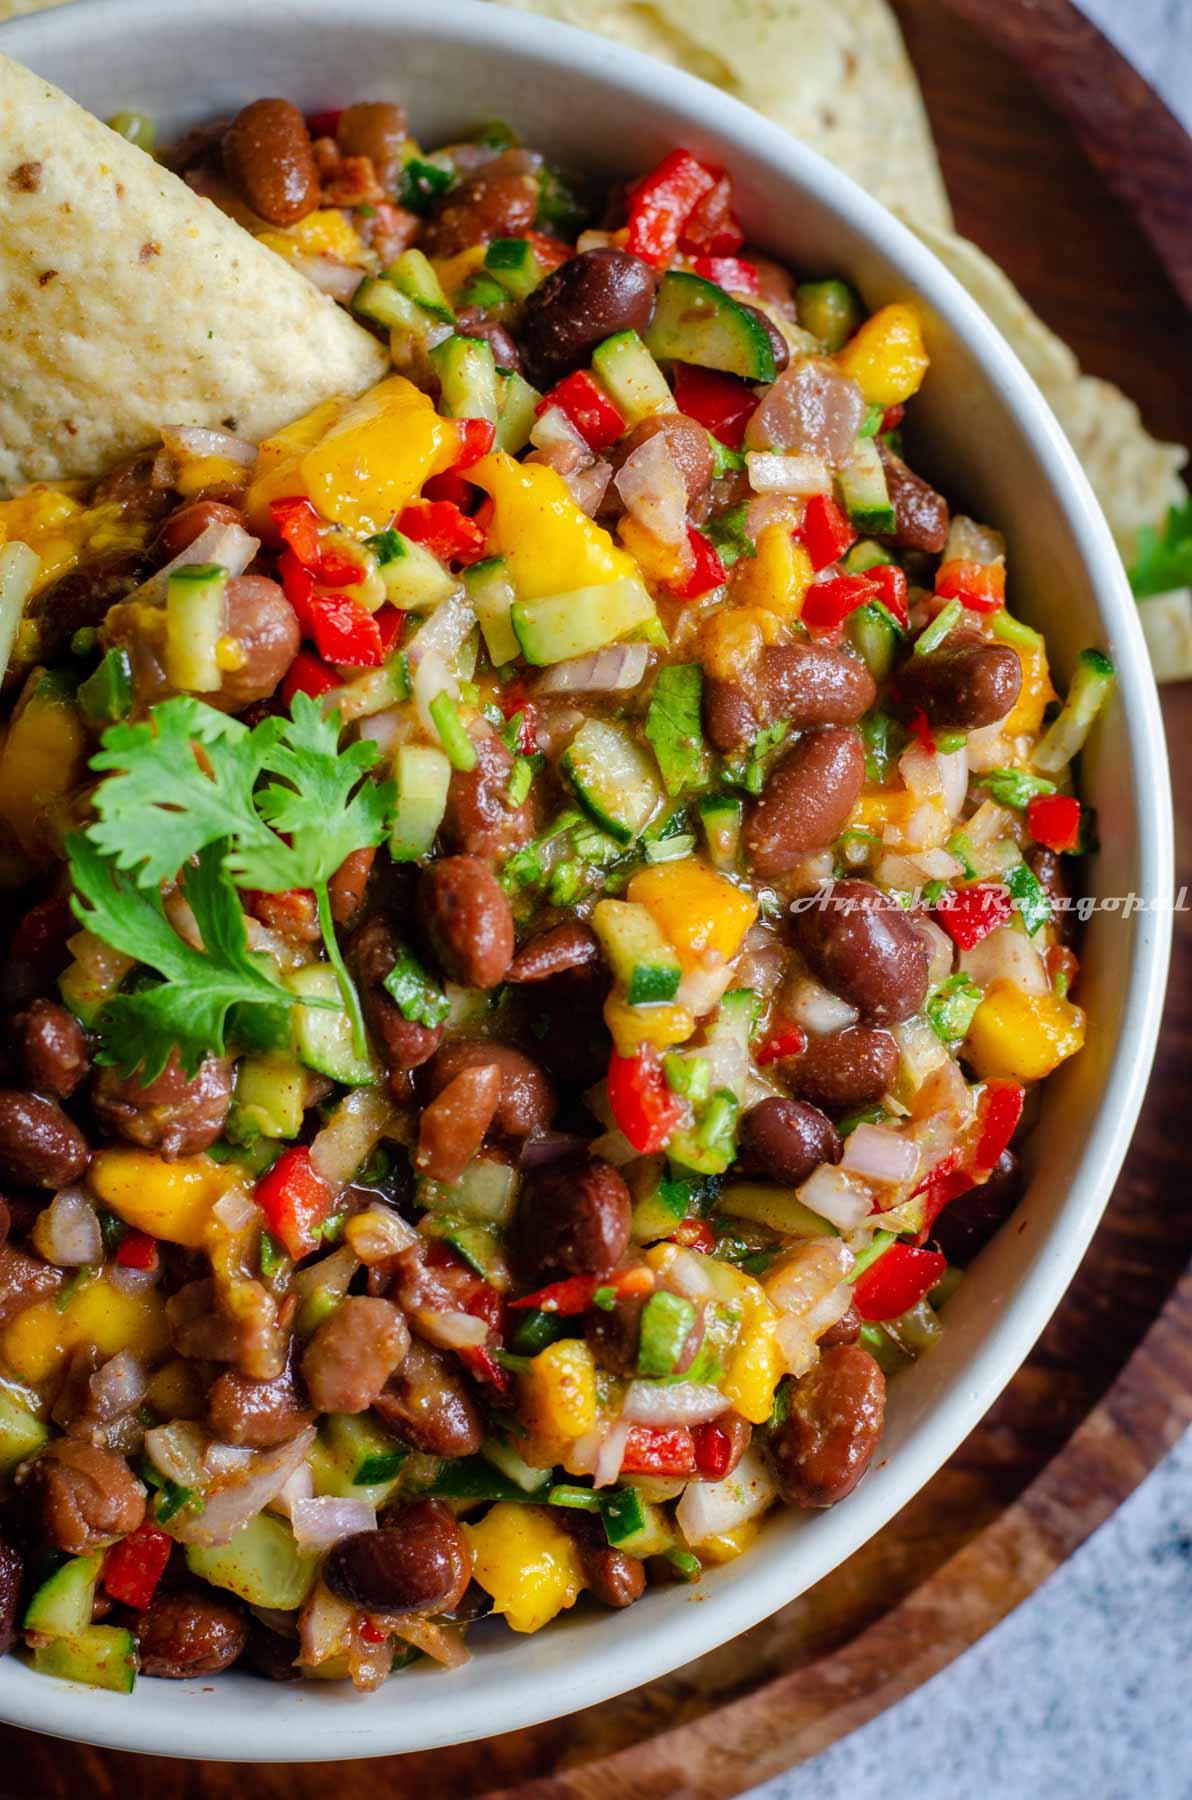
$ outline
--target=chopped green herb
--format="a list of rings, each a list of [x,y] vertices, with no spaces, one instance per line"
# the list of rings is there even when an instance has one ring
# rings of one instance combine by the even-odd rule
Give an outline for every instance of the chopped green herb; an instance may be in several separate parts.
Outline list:
[[[743,502],[716,515],[702,529],[715,548],[725,569],[729,568],[743,556],[752,557],[756,555],[756,545],[745,529],[749,503]]]
[[[608,1311],[614,1310],[616,1303],[616,1289],[611,1286],[600,1286],[593,1292],[593,1305],[601,1310]]]
[[[382,984],[394,1000],[406,1021],[433,1028],[445,1022],[450,1010],[450,1004],[441,988],[417,958],[410,951],[402,950]]]
[[[968,740],[968,735],[965,731],[953,730],[936,730],[933,734],[933,741],[937,751],[944,754],[951,754],[965,747]]]
[[[273,1280],[285,1265],[288,1259],[283,1248],[268,1230],[262,1230],[260,1238],[258,1255],[260,1272],[265,1281]]]
[[[929,992],[924,1009],[927,1019],[937,1036],[946,1044],[965,1038],[976,1011],[983,999],[983,991],[966,973],[955,973]]]
[[[936,649],[961,618],[964,609],[961,599],[957,597],[948,602],[919,636],[913,647],[913,655],[927,655]]]
[[[1129,575],[1135,598],[1142,599],[1192,585],[1192,496],[1180,507],[1170,506],[1161,533],[1150,527],[1143,527],[1137,532],[1135,560]]]
[[[711,1066],[706,1058],[698,1056],[684,1056],[674,1053],[667,1053],[663,1059],[663,1068],[666,1081],[671,1090],[689,1100],[693,1106],[701,1106],[711,1098]]]
[[[1015,902],[1028,936],[1032,936],[1040,927],[1048,922],[1052,915],[1051,903],[1042,885],[1026,863],[1022,862],[1011,868],[1003,877],[1004,884]]]
[[[660,670],[647,712],[645,735],[654,751],[667,793],[673,797],[687,787],[698,783],[706,776],[707,760],[701,726],[702,670],[698,664],[671,664]]]
[[[984,788],[998,804],[1018,809],[1025,808],[1031,799],[1041,795],[1053,794],[1056,790],[1055,783],[1021,769],[1002,767],[974,778],[975,785]]]
[[[573,241],[588,222],[590,214],[589,209],[571,183],[552,164],[544,163],[537,172],[538,192],[538,207],[534,222],[536,229],[564,239]]]
[[[531,789],[534,773],[534,759],[520,755],[515,758],[506,789],[506,796],[510,808],[518,808],[524,803]]]
[[[400,207],[421,217],[429,213],[437,200],[452,187],[455,177],[451,170],[418,158],[411,158],[402,169],[397,198]]]
[[[977,869],[973,860],[974,848],[971,841],[965,833],[958,831],[949,838],[945,847],[948,853],[954,856],[962,865],[965,877],[970,880],[975,879],[977,875]]]

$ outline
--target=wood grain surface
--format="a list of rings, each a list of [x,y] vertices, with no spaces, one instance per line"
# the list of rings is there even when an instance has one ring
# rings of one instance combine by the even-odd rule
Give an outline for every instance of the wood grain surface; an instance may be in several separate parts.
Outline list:
[[[331,1781],[338,1800],[519,1796],[519,1800],[722,1800],[818,1752],[928,1679],[1036,1589],[1123,1500],[1192,1420],[1192,1155],[1187,1129],[1187,1071],[1192,1061],[1192,915],[1179,914],[1161,1050],[1137,1138],[1101,1229],[1062,1307],[1003,1397],[950,1462],[883,1532],[821,1583],[743,1638],[651,1686],[565,1720],[455,1749],[339,1767],[197,1765],[71,1746],[0,1728],[0,1795],[29,1800],[275,1800],[322,1800]],[[1160,436],[1192,440],[1192,333],[1173,282],[1192,298],[1192,145],[1151,92],[1069,4],[1052,0],[895,0],[926,96],[960,227],[998,259],[1091,371],[1119,381]],[[1179,769],[1192,745],[1192,686],[1166,691],[1164,709],[1173,767]],[[1177,865],[1182,880],[1192,872],[1192,792],[1177,787]]]

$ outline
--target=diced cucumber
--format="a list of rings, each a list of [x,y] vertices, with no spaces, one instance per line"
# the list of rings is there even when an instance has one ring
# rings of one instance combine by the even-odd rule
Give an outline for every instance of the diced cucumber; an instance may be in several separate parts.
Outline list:
[[[707,759],[702,730],[703,673],[699,664],[673,664],[660,669],[647,711],[645,734],[654,751],[667,793],[673,798],[686,787],[698,785],[707,776]]]
[[[52,1638],[78,1638],[91,1623],[95,1590],[103,1560],[99,1553],[71,1558],[54,1571],[35,1591],[26,1609],[23,1622],[24,1629]]]
[[[351,310],[359,317],[392,330],[424,331],[430,322],[429,317],[392,282],[384,277],[365,277],[360,282],[351,298]]]
[[[78,688],[77,699],[84,714],[92,723],[104,725],[116,722],[127,716],[132,704],[132,686],[131,663],[127,650],[116,646],[107,651],[94,671]],[[7,548],[25,548],[13,544]]]
[[[185,1557],[190,1571],[213,1585],[236,1594],[249,1605],[289,1611],[301,1606],[314,1582],[320,1560],[318,1552],[300,1550],[288,1524],[275,1515],[262,1511],[232,1535],[228,1543],[214,1547],[186,1546]]]
[[[644,1500],[633,1487],[616,1488],[603,1498],[601,1508],[607,1537],[610,1544],[632,1555],[644,1557],[662,1554],[675,1543],[664,1508]]]
[[[490,318],[500,318],[508,314],[512,306],[512,298],[507,289],[491,275],[480,269],[475,272],[457,293],[457,305],[460,312],[472,308],[479,308]]]
[[[547,268],[528,239],[520,238],[498,238],[489,243],[484,262],[484,269],[500,283],[515,300],[524,300],[541,282],[547,273]]]
[[[824,1235],[836,1235],[834,1226],[800,1202],[792,1190],[762,1184],[741,1182],[727,1185],[719,1196],[718,1208],[721,1212],[760,1224],[783,1234],[803,1238]]]
[[[638,1372],[644,1376],[664,1378],[674,1373],[696,1321],[696,1308],[690,1300],[665,1290],[658,1290],[649,1296],[642,1311],[638,1358]]]
[[[607,899],[597,903],[592,916],[592,925],[617,981],[623,987],[628,1004],[638,1006],[667,1003],[675,998],[681,979],[681,970],[676,953],[645,906],[636,903]]]
[[[880,566],[896,565],[896,558],[883,546],[870,539],[862,538],[852,545],[842,560],[842,565],[847,572],[861,574]]]
[[[427,1492],[432,1496],[461,1501],[493,1501],[508,1500],[525,1502],[546,1497],[546,1482],[541,1495],[528,1493],[518,1481],[512,1480],[492,1464],[485,1455],[478,1453],[445,1461]],[[549,1481],[551,1471],[544,1471]]]
[[[574,787],[581,805],[600,828],[624,846],[633,842],[662,803],[664,797],[651,759],[626,727],[591,718],[580,729],[562,760],[562,770]]]
[[[875,681],[880,684],[886,681],[892,671],[899,649],[899,635],[886,613],[871,605],[864,605],[853,610],[846,623],[846,636],[854,648],[859,652]]]
[[[398,651],[382,666],[367,670],[353,680],[334,690],[331,702],[343,725],[374,715],[410,698],[411,691],[407,658],[404,652]]]
[[[227,632],[227,571],[216,564],[191,564],[175,570],[168,578],[166,603],[165,674],[173,687],[196,693],[213,692],[220,687],[222,676],[217,654],[218,643]]]
[[[129,1694],[134,1688],[137,1667],[136,1644],[133,1633],[125,1628],[105,1625],[89,1625],[76,1638],[55,1640],[33,1650],[32,1665],[35,1672],[93,1687]]]
[[[690,1209],[693,1190],[692,1182],[666,1174],[663,1158],[649,1158],[636,1165],[630,1177],[632,1194],[635,1200],[631,1228],[632,1241],[640,1244],[651,1243],[668,1236],[687,1216]]]
[[[706,1041],[709,1046],[727,1042],[733,1042],[746,1052],[760,1009],[758,998],[753,989],[744,987],[731,989],[723,995],[714,1020],[706,1030]],[[734,1058],[742,1068],[747,1067],[748,1057]],[[745,1097],[742,1078],[741,1088],[736,1097],[743,1101]]]
[[[492,349],[485,340],[453,334],[430,350],[430,361],[440,381],[440,412],[450,418],[480,418],[495,424],[499,414],[496,370]]]
[[[446,324],[454,324],[454,313],[434,269],[422,251],[412,248],[404,251],[385,273],[385,278],[426,313]]]
[[[379,1507],[391,1496],[410,1452],[408,1447],[390,1434],[368,1413],[354,1415],[333,1413],[322,1419],[310,1457],[317,1496],[360,1499]]]
[[[375,551],[387,599],[398,608],[409,611],[430,611],[457,588],[458,583],[447,568],[425,546],[411,540],[395,529],[391,528],[365,541]]]
[[[335,1080],[352,1086],[371,1085],[377,1081],[377,1070],[371,1062],[357,1054],[353,1046],[351,1022],[345,1010],[336,1011],[299,1005],[292,1012],[294,1042],[298,1057],[309,1067]],[[336,1001],[340,998],[336,971],[328,964],[317,962],[291,971],[285,980],[289,990],[301,997]]]
[[[655,359],[678,360],[729,373],[749,381],[772,382],[777,374],[770,334],[756,313],[730,297],[723,289],[692,274],[670,271],[661,280],[654,315],[643,340]]]
[[[516,456],[529,441],[536,417],[536,410],[541,394],[517,372],[497,369],[499,414],[493,448]]]
[[[677,410],[674,396],[662,372],[637,332],[627,328],[605,339],[592,353],[592,366],[602,385],[630,427],[653,414]]]
[[[700,795],[697,801],[697,813],[706,839],[711,860],[718,869],[726,870],[735,866],[738,857],[743,818],[743,806],[740,798],[730,794],[713,792]]]
[[[22,1400],[17,1392],[0,1388],[0,1476],[6,1476],[21,1462],[37,1454],[49,1439],[49,1427]],[[36,1404],[35,1398],[30,1396],[31,1403]]]
[[[858,329],[865,316],[860,299],[849,283],[837,278],[799,284],[795,292],[799,323],[816,337],[830,353],[837,351]]]
[[[888,490],[885,473],[875,440],[863,437],[856,440],[851,461],[840,471],[837,478],[842,498],[851,521],[862,534],[877,535],[892,532],[895,528],[895,514]]]
[[[517,1171],[505,1162],[484,1156],[473,1159],[454,1183],[441,1183],[425,1180],[418,1182],[417,1202],[429,1210],[483,1225],[506,1225],[512,1216],[520,1180]]]
[[[488,1227],[476,1224],[464,1224],[448,1215],[437,1217],[427,1213],[420,1223],[420,1230],[426,1235],[437,1238],[451,1246],[477,1275],[486,1280],[495,1275],[504,1280],[503,1262],[494,1235]]]
[[[491,661],[497,668],[516,659],[520,653],[520,646],[514,633],[511,618],[513,591],[504,557],[494,557],[472,565],[464,574],[466,593],[474,611]]]
[[[1048,774],[1054,774],[1065,768],[1084,745],[1094,720],[1111,693],[1115,680],[1114,666],[1108,656],[1095,648],[1081,650],[1065,703],[1032,756],[1034,766]]]
[[[481,1455],[528,1496],[538,1498],[551,1483],[552,1471],[532,1467],[525,1462],[509,1442],[501,1439],[490,1438],[482,1445]]]
[[[511,613],[513,628],[526,661],[536,666],[545,666],[574,658],[604,647],[657,620],[654,604],[640,580],[629,577],[531,601],[515,601]]]
[[[398,746],[393,759],[393,770],[398,791],[398,799],[390,840],[390,856],[395,861],[414,861],[430,852],[445,811],[452,772],[450,760],[442,750],[433,747],[404,744]]]
[[[282,1054],[243,1057],[237,1067],[233,1104],[227,1126],[227,1135],[235,1142],[249,1142],[260,1136],[289,1140],[297,1137],[301,1131],[308,1078],[305,1068],[295,1057]]]

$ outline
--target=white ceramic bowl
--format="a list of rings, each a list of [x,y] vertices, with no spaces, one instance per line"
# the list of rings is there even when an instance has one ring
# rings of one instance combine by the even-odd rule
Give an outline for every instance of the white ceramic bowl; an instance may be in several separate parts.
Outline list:
[[[159,1754],[253,1761],[343,1759],[420,1749],[498,1733],[575,1710],[645,1682],[746,1630],[821,1577],[890,1519],[968,1434],[1026,1355],[1070,1280],[1101,1214],[1135,1123],[1156,1040],[1169,944],[1172,871],[1169,793],[1161,724],[1147,656],[1118,556],[1083,475],[1038,391],[963,291],[910,234],[836,170],[735,101],[671,69],[563,27],[471,0],[218,0],[183,8],[176,0],[84,0],[4,27],[0,48],[27,62],[102,116],[132,105],[154,114],[165,134],[268,93],[289,96],[306,110],[389,95],[406,102],[421,140],[442,143],[480,119],[504,116],[565,165],[612,178],[642,171],[680,142],[728,166],[750,237],[801,271],[851,274],[870,306],[913,295],[924,314],[933,370],[914,409],[918,436],[948,493],[1007,532],[1015,606],[1046,631],[1061,682],[1085,643],[1108,648],[1119,670],[1118,695],[1085,760],[1085,792],[1097,807],[1103,848],[1094,875],[1100,895],[1145,897],[1157,911],[1098,913],[1085,936],[1081,999],[1091,1015],[1091,1044],[1049,1087],[1028,1153],[1031,1189],[1013,1223],[980,1258],[949,1307],[943,1343],[893,1386],[881,1459],[849,1500],[827,1514],[777,1513],[752,1552],[691,1588],[657,1589],[626,1616],[582,1609],[532,1638],[482,1628],[470,1666],[450,1675],[421,1665],[371,1697],[316,1683],[280,1686],[236,1675],[184,1684],[146,1680],[127,1698],[36,1677],[13,1657],[0,1662],[0,1717],[45,1732]]]

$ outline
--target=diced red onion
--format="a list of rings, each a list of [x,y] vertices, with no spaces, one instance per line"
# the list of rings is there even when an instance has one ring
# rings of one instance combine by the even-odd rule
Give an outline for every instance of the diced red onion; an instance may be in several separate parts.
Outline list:
[[[823,459],[804,453],[776,453],[750,451],[746,458],[749,483],[755,493],[805,496],[831,493],[833,482],[832,470]]]
[[[475,625],[475,615],[463,592],[457,591],[446,598],[428,615],[409,644],[408,655],[411,668],[416,669],[429,655],[436,655],[443,663],[449,663],[459,652]]]
[[[535,420],[529,434],[530,442],[534,447],[534,459],[554,468],[564,479],[591,460],[592,452],[585,439],[561,407],[553,405],[544,410]]]
[[[220,457],[244,467],[251,467],[256,461],[258,453],[256,444],[227,432],[208,428],[166,425],[162,427],[161,437],[164,448],[173,455],[203,458],[212,456]]]
[[[67,1268],[99,1264],[103,1259],[103,1242],[97,1215],[88,1196],[79,1187],[68,1187],[61,1190],[38,1217],[33,1228],[33,1241],[41,1256],[58,1267]]]
[[[1031,995],[1043,995],[1049,987],[1045,966],[1039,952],[1022,931],[1009,924],[997,928],[972,948],[962,952],[959,961],[961,971],[969,975],[980,987],[986,988],[997,979],[1008,980],[1024,993]]]
[[[88,1385],[92,1410],[101,1422],[107,1424],[125,1416],[139,1405],[146,1391],[147,1377],[144,1365],[130,1350],[124,1349],[101,1365],[90,1378]]]
[[[363,1264],[371,1266],[418,1243],[418,1234],[393,1208],[373,1202],[363,1211],[349,1219],[345,1227],[345,1239]]]
[[[295,1502],[313,1498],[313,1472],[308,1462],[303,1462],[291,1475],[268,1504],[268,1509],[289,1518]]]
[[[619,1131],[614,1129],[609,1131],[591,1142],[590,1148],[593,1155],[597,1156],[617,1167],[621,1167],[634,1160],[639,1154]]]
[[[161,1473],[182,1486],[193,1488],[201,1486],[204,1478],[203,1459],[208,1443],[206,1434],[196,1422],[187,1420],[174,1420],[145,1433],[145,1450],[153,1464]]]
[[[360,1499],[321,1497],[296,1499],[292,1504],[290,1515],[295,1539],[301,1548],[328,1549],[343,1538],[358,1532],[376,1529],[376,1510],[373,1504]]]
[[[899,1087],[913,1095],[932,1072],[949,1058],[947,1049],[925,1017],[913,1017],[893,1027],[893,1034],[899,1047],[900,1057]]]
[[[236,1185],[227,1190],[212,1207],[212,1214],[231,1235],[239,1235],[261,1219],[261,1211],[246,1188]]]
[[[456,1350],[482,1347],[488,1339],[489,1327],[485,1319],[460,1311],[436,1311],[429,1308],[418,1308],[412,1315],[420,1336],[441,1348]]]
[[[578,1134],[549,1132],[539,1137],[525,1140],[519,1154],[519,1166],[528,1169],[544,1166],[584,1147],[589,1141]]]
[[[594,517],[603,503],[612,475],[612,467],[602,459],[596,458],[564,477],[576,505],[590,517]]]
[[[288,259],[320,292],[345,305],[351,301],[363,278],[360,270],[328,257],[299,255]]]
[[[642,643],[613,646],[557,664],[545,671],[535,684],[535,691],[540,694],[555,693],[588,693],[611,692],[636,688],[644,675],[649,655],[648,645]]]
[[[923,914],[914,914],[911,921],[926,944],[929,959],[928,978],[930,986],[937,985],[948,977],[952,971],[954,948],[952,941],[944,930],[932,919]]]
[[[634,1422],[655,1427],[668,1427],[699,1424],[714,1419],[729,1408],[729,1400],[719,1389],[711,1385],[697,1382],[664,1383],[645,1380],[634,1380],[629,1385],[623,1405],[623,1417]]]
[[[628,1420],[622,1418],[610,1426],[597,1452],[593,1468],[593,1485],[597,1488],[610,1485],[617,1480],[624,1455],[630,1426]]]
[[[921,875],[929,880],[940,880],[947,881],[963,872],[963,864],[945,849],[937,847],[916,852],[910,860],[917,868]]]
[[[176,933],[193,948],[203,952],[204,945],[196,917],[180,886],[172,889],[163,899],[163,910]]]
[[[306,1459],[315,1436],[314,1427],[307,1427],[286,1444],[256,1454],[249,1468],[206,1490],[204,1507],[198,1512],[181,1511],[172,1522],[172,1534],[180,1541],[206,1547],[214,1547],[228,1542],[233,1534],[265,1507]]]
[[[1015,751],[1003,731],[1001,721],[969,732],[965,748],[966,762],[970,773],[979,775],[1006,766],[1015,760]]]
[[[668,1285],[683,1296],[697,1303],[713,1298],[717,1295],[715,1285],[707,1273],[705,1259],[697,1253],[682,1246],[675,1246],[666,1263],[665,1273]]]
[[[238,524],[216,523],[206,527],[193,542],[128,596],[129,602],[149,607],[164,604],[170,574],[181,567],[211,563],[222,567],[230,577],[235,577],[247,570],[261,544]]]
[[[345,1294],[359,1266],[359,1261],[350,1243],[344,1243],[329,1255],[316,1262],[303,1265],[294,1273],[290,1288],[302,1302],[316,1291],[322,1290],[330,1294]]]
[[[840,1167],[849,1173],[890,1186],[898,1186],[913,1182],[919,1163],[919,1148],[911,1139],[897,1135],[892,1129],[871,1123],[857,1125],[847,1138]]]
[[[830,1034],[855,1024],[859,1015],[854,1008],[809,976],[804,976],[792,983],[783,1007],[783,1016],[813,1034]]]
[[[824,357],[800,357],[778,376],[752,415],[746,428],[745,443],[749,449],[805,451],[840,468],[850,459],[867,408],[858,383]]]
[[[137,1269],[113,1263],[107,1270],[105,1278],[109,1285],[124,1293],[132,1295],[143,1292],[155,1286],[159,1280],[161,1271],[159,1267],[151,1269]]]
[[[825,1236],[805,1240],[789,1249],[765,1274],[762,1284],[769,1299],[785,1313],[800,1317],[805,1315],[852,1270],[855,1257],[841,1238]]]
[[[969,773],[967,749],[963,746],[954,752],[937,751],[935,758],[944,804],[951,817],[957,817],[962,809],[967,792]]]
[[[871,1212],[871,1195],[850,1179],[848,1173],[835,1166],[823,1163],[797,1190],[798,1198],[809,1208],[844,1232],[854,1229]]]
[[[256,1453],[249,1447],[232,1445],[213,1439],[207,1446],[203,1458],[203,1472],[205,1480],[215,1481],[227,1476],[239,1473],[251,1466]]]
[[[748,501],[744,527],[745,535],[754,541],[767,526],[773,524],[792,531],[801,525],[805,512],[805,501],[792,495],[774,493],[757,495]]]
[[[463,1666],[471,1660],[471,1654],[459,1629],[417,1615],[403,1615],[393,1623],[394,1635],[419,1649],[427,1656],[444,1667],[455,1668]]]
[[[976,562],[984,566],[994,563],[1005,554],[1005,538],[993,528],[983,525],[964,515],[953,513],[942,561],[959,559]]]
[[[759,1449],[751,1445],[733,1472],[720,1481],[692,1480],[686,1487],[676,1509],[676,1520],[687,1543],[696,1548],[706,1540],[730,1531],[765,1512],[778,1497],[777,1485]]]
[[[1009,811],[990,799],[982,803],[962,827],[970,843],[976,846],[988,844],[1003,835],[1010,826],[1011,818]]]
[[[668,549],[689,551],[687,535],[687,492],[683,473],[669,448],[664,433],[657,433],[647,439],[627,458],[614,478],[614,483],[629,513]]]
[[[320,1580],[315,1585],[301,1609],[298,1622],[300,1661],[305,1666],[315,1668],[346,1651],[356,1616],[356,1608],[336,1595]]]
[[[938,768],[939,756],[927,750],[917,743],[913,743],[899,759],[899,771],[908,790],[919,799],[927,799],[942,792],[942,784]]]
[[[344,1098],[322,1131],[317,1134],[310,1147],[311,1162],[317,1173],[336,1195],[346,1186],[379,1142],[398,1123],[396,1109],[389,1095],[382,1088],[358,1087]]]
[[[568,1445],[565,1465],[569,1473],[576,1475],[591,1474],[595,1468],[596,1460],[608,1430],[607,1422],[602,1421]]]
[[[734,978],[732,965],[725,961],[710,967],[697,967],[684,972],[675,995],[675,1005],[689,1009],[696,1018],[702,1018],[716,1007]]]

